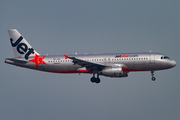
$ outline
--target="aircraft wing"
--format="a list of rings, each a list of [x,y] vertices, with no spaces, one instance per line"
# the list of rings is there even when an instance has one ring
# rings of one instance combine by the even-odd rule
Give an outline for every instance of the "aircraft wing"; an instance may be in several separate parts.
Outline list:
[[[107,67],[107,66],[103,64],[95,63],[88,61],[87,61],[73,57],[70,57],[66,55],[64,55],[66,60],[67,58],[68,60],[68,58],[74,61],[71,61],[75,64],[77,64],[83,67],[87,67],[85,68],[89,71],[93,69],[101,70],[105,67]]]

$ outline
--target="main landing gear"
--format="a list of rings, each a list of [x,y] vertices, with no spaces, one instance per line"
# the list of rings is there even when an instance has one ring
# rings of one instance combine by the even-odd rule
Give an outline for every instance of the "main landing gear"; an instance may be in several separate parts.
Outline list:
[[[97,78],[95,78],[95,73],[93,73],[93,77],[89,80],[93,83],[100,83],[100,80],[98,72],[97,74]]]
[[[96,83],[100,83],[100,78],[98,76],[97,78],[93,77],[89,80],[91,80],[91,82]]]
[[[152,79],[151,77],[152,81],[154,81],[157,79],[154,77],[154,71],[151,71]]]

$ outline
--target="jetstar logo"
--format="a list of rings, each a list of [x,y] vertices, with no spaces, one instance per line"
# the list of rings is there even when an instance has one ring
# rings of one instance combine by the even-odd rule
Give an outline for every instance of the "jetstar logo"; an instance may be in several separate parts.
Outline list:
[[[121,55],[121,58],[125,58],[129,57],[129,55]]]
[[[38,69],[38,67],[40,64],[44,64],[48,65],[42,60],[47,56],[40,57],[36,54],[35,53],[35,58],[31,60],[28,61],[33,62],[36,64],[36,68]]]
[[[17,45],[17,50],[19,54],[25,54],[25,59],[28,60],[30,54],[34,54],[34,49],[32,48],[28,48],[28,46],[24,43],[20,43],[23,39],[23,38],[21,35],[15,43],[13,43],[13,39],[11,37],[10,40],[12,47],[16,47]]]
[[[126,58],[130,56],[128,55],[116,55],[115,58],[120,58],[118,57],[122,58]]]
[[[134,54],[130,55],[116,55],[115,58],[123,58],[134,57],[138,57],[138,55],[137,54]]]

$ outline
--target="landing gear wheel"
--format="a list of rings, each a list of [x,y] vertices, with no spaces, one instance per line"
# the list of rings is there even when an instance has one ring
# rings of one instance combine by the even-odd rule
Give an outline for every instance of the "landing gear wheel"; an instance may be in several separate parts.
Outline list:
[[[152,81],[155,81],[157,79],[154,77],[152,77]]]
[[[96,78],[94,77],[93,77],[89,80],[93,83],[96,82]]]
[[[100,81],[99,74],[97,69],[93,69],[93,77],[89,80],[93,83],[100,83]],[[95,77],[95,74],[97,74],[97,77]]]
[[[100,83],[100,79],[98,78],[96,78],[96,83]]]
[[[154,77],[154,71],[151,71],[152,79],[151,77],[152,81],[154,81],[157,79]]]
[[[93,83],[100,83],[100,78],[97,78],[93,77],[89,80]]]

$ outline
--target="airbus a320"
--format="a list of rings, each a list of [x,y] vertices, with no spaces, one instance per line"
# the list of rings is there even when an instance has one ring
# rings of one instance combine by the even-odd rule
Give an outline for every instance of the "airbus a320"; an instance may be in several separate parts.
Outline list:
[[[127,77],[129,72],[144,71],[149,71],[151,72],[152,80],[155,81],[156,79],[154,76],[154,71],[163,70],[175,67],[177,63],[173,60],[172,60],[167,56],[163,54],[159,53],[148,52],[144,53],[145,52],[139,53],[116,53],[106,54],[108,53],[102,54],[86,54],[76,55],[78,54],[72,55],[42,55],[36,52],[34,49],[16,29],[9,29],[8,32],[10,38],[10,42],[13,49],[14,54],[15,58],[6,58],[5,63],[7,63],[13,65],[31,69],[41,71],[55,73],[89,73],[93,75],[90,81],[94,83],[100,83],[101,80],[100,80],[99,76],[102,75],[108,77],[116,78]]]

